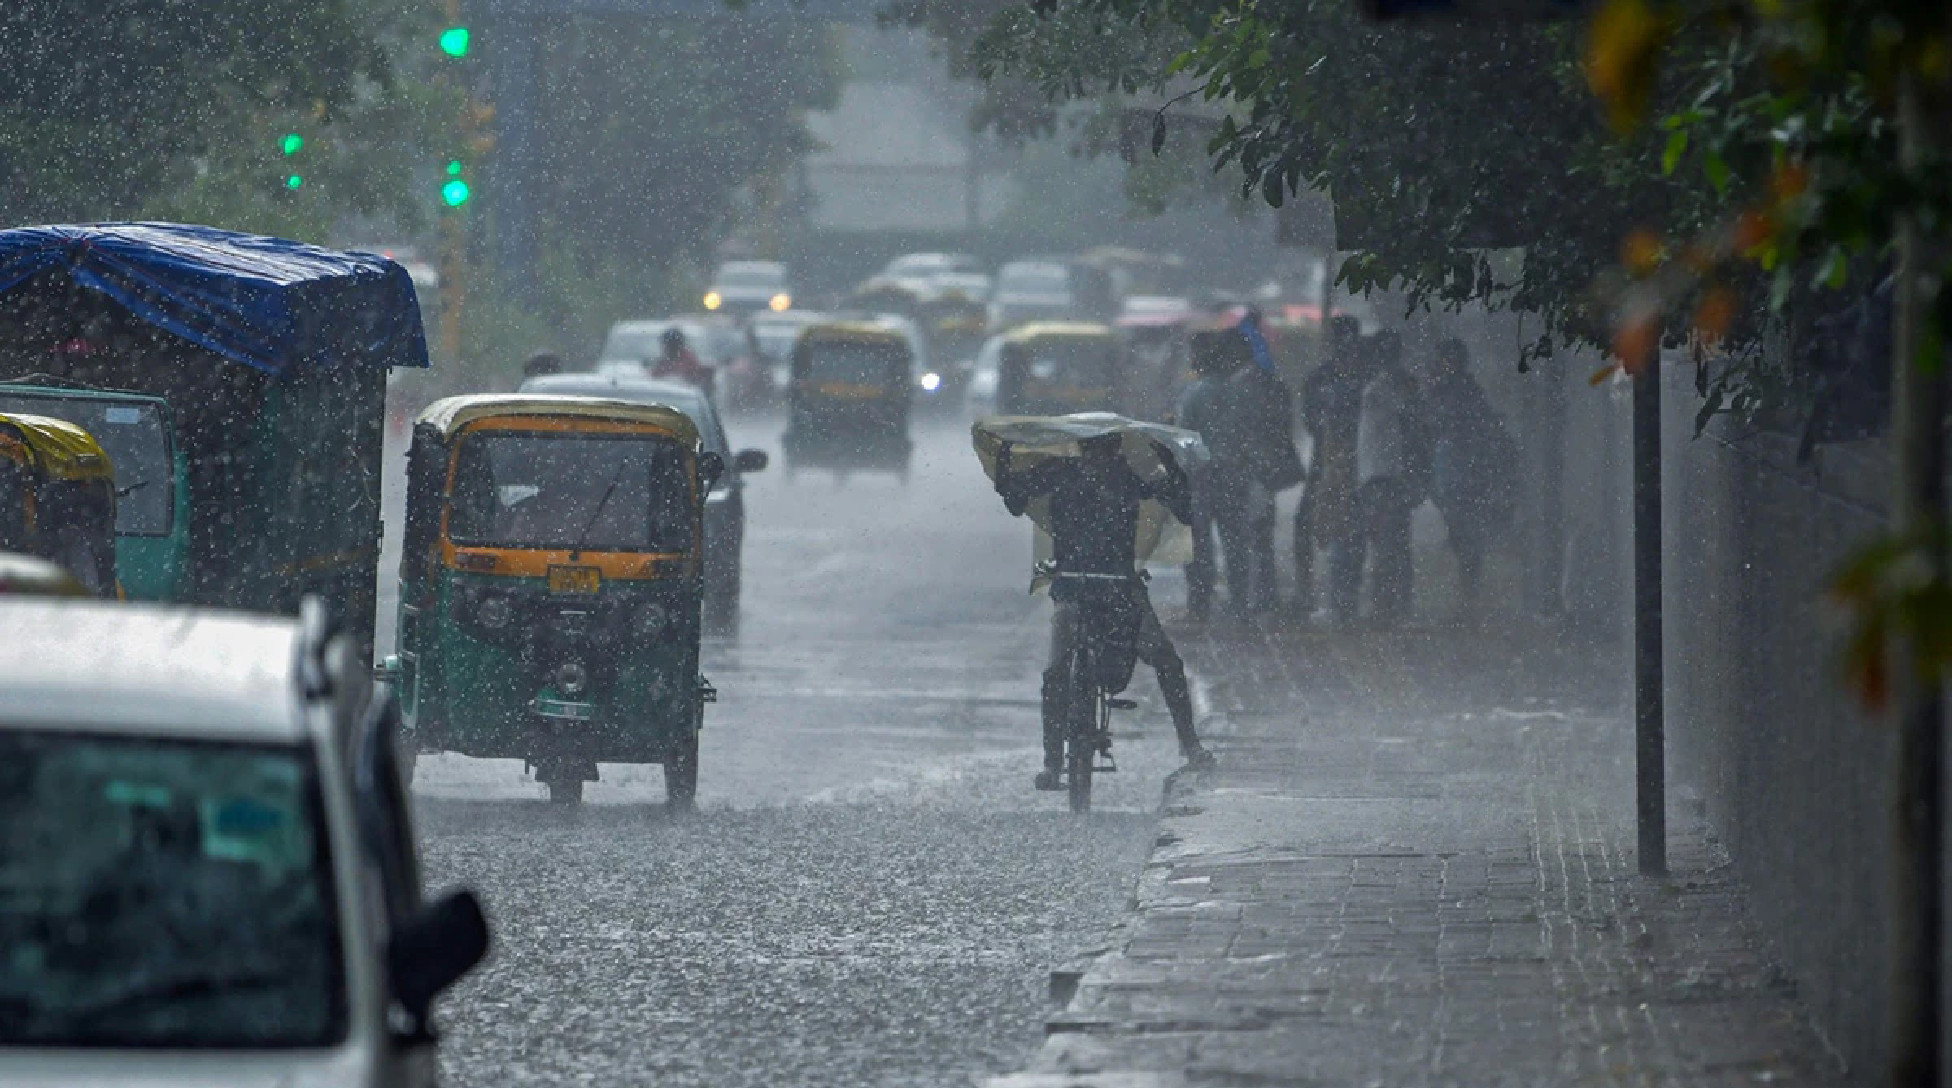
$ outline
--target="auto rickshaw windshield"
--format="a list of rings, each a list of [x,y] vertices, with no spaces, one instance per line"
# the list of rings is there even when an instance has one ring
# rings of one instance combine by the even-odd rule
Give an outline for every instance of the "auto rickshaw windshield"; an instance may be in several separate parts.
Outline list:
[[[166,535],[171,531],[174,502],[174,472],[164,418],[154,403],[120,403],[102,398],[11,395],[0,388],[0,413],[15,412],[53,416],[79,425],[98,441],[112,463],[118,496],[115,531],[124,535]]]
[[[1035,380],[1060,384],[1074,388],[1097,388],[1111,385],[1115,379],[1116,353],[1114,344],[1092,338],[1052,337],[1033,341],[1024,348],[1029,373]]]
[[[648,435],[491,433],[465,435],[457,448],[447,526],[448,536],[456,545],[627,552],[688,553],[694,541],[691,490],[683,450],[671,439]]]
[[[816,380],[867,385],[885,385],[895,381],[907,366],[906,352],[899,346],[886,343],[834,341],[809,345],[806,376]]]

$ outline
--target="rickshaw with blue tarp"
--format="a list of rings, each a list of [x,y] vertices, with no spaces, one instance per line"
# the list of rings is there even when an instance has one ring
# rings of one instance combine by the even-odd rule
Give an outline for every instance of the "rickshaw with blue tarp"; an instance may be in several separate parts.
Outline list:
[[[370,648],[380,539],[380,466],[386,376],[390,368],[429,365],[413,284],[403,266],[378,255],[335,251],[283,239],[170,223],[111,223],[0,230],[0,393],[11,406],[39,397],[34,407],[50,415],[96,410],[167,427],[141,482],[130,500],[154,509],[158,577],[143,584],[156,596],[170,601],[292,613],[306,594],[319,594],[359,640]]]

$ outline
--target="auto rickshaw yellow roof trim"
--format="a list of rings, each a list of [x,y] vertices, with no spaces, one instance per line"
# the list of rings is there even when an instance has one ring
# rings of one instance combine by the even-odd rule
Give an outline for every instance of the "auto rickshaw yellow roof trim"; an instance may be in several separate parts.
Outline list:
[[[1004,334],[1004,343],[1017,344],[1045,337],[1071,337],[1091,339],[1117,339],[1118,331],[1109,325],[1092,322],[1056,321],[1027,323]]]
[[[111,459],[88,431],[67,421],[49,417],[20,413],[0,413],[0,426],[10,427],[12,432],[0,431],[23,445],[35,468],[54,479],[77,481],[114,481]]]
[[[801,342],[823,341],[836,342],[855,342],[870,341],[908,347],[908,340],[902,333],[886,326],[866,321],[837,321],[808,325],[800,334]]]
[[[469,425],[485,420],[521,417],[552,419],[584,419],[648,425],[666,432],[692,450],[700,444],[696,425],[687,415],[673,407],[594,397],[539,394],[481,394],[451,397],[434,402],[420,413],[415,424],[435,427],[447,441]]]

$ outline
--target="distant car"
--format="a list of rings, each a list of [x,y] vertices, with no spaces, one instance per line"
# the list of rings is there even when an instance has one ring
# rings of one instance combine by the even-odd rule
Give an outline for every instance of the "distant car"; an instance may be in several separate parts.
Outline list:
[[[974,257],[964,254],[940,253],[913,253],[895,257],[882,270],[881,276],[899,279],[913,278],[934,281],[944,276],[959,274],[983,274],[983,264]]]
[[[978,272],[970,273],[956,272],[933,277],[932,284],[935,290],[941,296],[959,296],[971,302],[980,304],[988,302],[993,292],[993,280],[989,275]]]
[[[423,902],[392,695],[374,685],[363,648],[328,637],[321,609],[305,606],[299,620],[146,605],[18,599],[0,602],[0,759],[8,784],[0,793],[1,933],[7,964],[0,981],[0,1083],[40,1085],[355,1085],[367,1088],[433,1086],[437,1071],[430,1003],[482,959],[489,938],[479,905],[466,890]]]
[[[744,332],[733,319],[715,315],[688,315],[664,319],[623,321],[611,325],[595,367],[598,372],[626,377],[648,377],[657,360],[663,355],[662,338],[667,329],[676,328],[685,335],[688,347],[705,365],[722,374],[731,374],[750,358],[750,344]]]
[[[1016,261],[1003,265],[997,275],[988,306],[991,329],[999,331],[1031,321],[1064,319],[1073,316],[1077,305],[1070,269],[1066,264],[1054,261]]]
[[[728,634],[737,632],[742,580],[742,554],[745,520],[743,475],[766,469],[769,457],[763,450],[747,449],[731,454],[719,415],[707,394],[685,382],[596,374],[560,374],[526,379],[519,392],[579,396],[599,396],[640,403],[660,403],[684,413],[697,425],[704,450],[720,454],[728,468],[717,487],[707,496],[705,515],[705,624],[713,633]]]
[[[738,315],[769,311],[782,312],[792,308],[792,297],[787,266],[779,262],[761,261],[735,261],[722,264],[703,298],[703,307],[709,311]]]

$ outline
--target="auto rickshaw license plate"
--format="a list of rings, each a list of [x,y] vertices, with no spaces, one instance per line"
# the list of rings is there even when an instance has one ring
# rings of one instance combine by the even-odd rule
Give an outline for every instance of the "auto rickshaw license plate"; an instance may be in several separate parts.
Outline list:
[[[601,583],[600,569],[595,567],[573,566],[551,566],[548,570],[548,589],[553,594],[593,594],[599,591]]]

